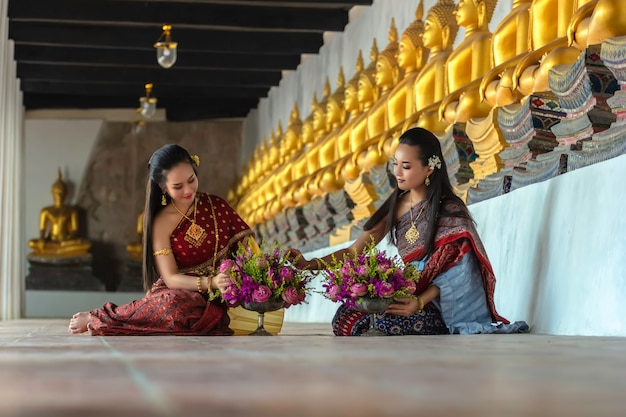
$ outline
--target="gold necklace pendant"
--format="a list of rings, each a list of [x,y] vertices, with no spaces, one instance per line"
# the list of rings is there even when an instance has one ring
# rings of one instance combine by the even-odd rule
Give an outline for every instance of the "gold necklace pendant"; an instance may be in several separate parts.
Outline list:
[[[208,236],[204,228],[192,221],[192,222],[185,234],[184,240],[190,244],[195,247],[199,247],[203,242],[206,238]]]
[[[414,244],[419,238],[420,234],[416,226],[412,223],[410,228],[409,228],[405,234],[406,241],[410,244]]]

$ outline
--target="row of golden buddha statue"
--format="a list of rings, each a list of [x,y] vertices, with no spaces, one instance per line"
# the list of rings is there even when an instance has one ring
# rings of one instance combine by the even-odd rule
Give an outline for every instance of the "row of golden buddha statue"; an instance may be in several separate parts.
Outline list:
[[[597,44],[610,37],[626,35],[626,3],[622,0],[513,0],[512,9],[499,23],[492,34],[488,27],[498,0],[457,0],[438,0],[424,15],[423,2],[419,4],[414,20],[399,37],[392,19],[386,48],[379,52],[374,39],[367,68],[359,51],[353,77],[346,83],[342,68],[333,93],[327,78],[321,100],[314,96],[310,113],[302,122],[297,105],[293,108],[285,133],[280,124],[255,150],[236,187],[229,191],[228,198],[251,226],[266,221],[287,208],[302,206],[314,198],[343,188],[373,167],[384,165],[395,150],[397,138],[402,131],[414,126],[427,128],[441,138],[451,134],[452,127],[461,123],[479,158],[470,164],[474,178],[466,187],[501,169],[498,153],[507,145],[498,129],[494,109],[516,104],[533,93],[548,91],[548,71],[556,65],[573,63],[587,46]],[[453,48],[460,25],[465,29],[465,38]]]

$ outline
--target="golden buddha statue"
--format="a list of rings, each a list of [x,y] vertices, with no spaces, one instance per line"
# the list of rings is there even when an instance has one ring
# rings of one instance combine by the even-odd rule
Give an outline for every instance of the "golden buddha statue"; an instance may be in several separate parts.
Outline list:
[[[74,207],[63,203],[67,194],[67,187],[65,183],[62,179],[62,175],[59,168],[57,176],[57,180],[52,187],[52,194],[54,202],[53,206],[44,207],[41,211],[39,221],[40,237],[29,241],[29,245],[33,250],[32,255],[47,257],[71,257],[84,254],[91,248],[91,242],[78,237],[79,229],[79,225],[78,210]]]
[[[337,145],[338,135],[342,127],[346,124],[347,114],[344,103],[345,99],[345,78],[342,66],[340,68],[337,81],[337,87],[333,93],[328,98],[326,109],[326,124],[328,132],[319,147],[319,162],[320,170],[315,174],[316,178],[312,182],[314,189],[310,191],[315,195],[319,196],[332,191],[337,190],[343,187],[343,182],[340,176],[336,174],[335,163],[339,158]]]
[[[348,181],[356,179],[360,174],[357,158],[360,152],[359,148],[367,140],[367,118],[369,111],[375,102],[377,102],[379,94],[378,88],[375,83],[375,76],[378,51],[375,39],[374,38],[370,54],[370,64],[359,75],[357,91],[357,96],[361,109],[361,113],[352,123],[352,129],[350,133],[350,146],[352,157],[347,159],[341,170],[341,174],[344,181]]]
[[[579,3],[586,3],[586,0],[533,0],[530,10],[529,33],[530,52],[521,58],[514,71],[512,77],[513,87],[518,89],[523,96],[536,92],[549,91],[548,78],[549,70],[556,65],[571,63],[577,59],[580,53],[576,48],[567,46],[567,33],[570,21]]]
[[[289,120],[282,144],[281,145],[281,152],[283,161],[287,161],[290,157],[301,149],[302,145],[300,141],[300,138],[302,130],[302,122],[300,119],[297,103],[295,103],[290,115]]]
[[[423,15],[423,1],[420,1],[415,14],[416,20],[410,24],[403,33],[397,49],[396,61],[399,69],[399,74],[404,76],[398,81],[390,92],[385,92],[384,79],[389,78],[388,73],[384,66],[380,65],[386,51],[381,52],[378,58],[377,71],[376,75],[377,83],[382,88],[380,101],[384,100],[386,108],[385,121],[386,130],[375,137],[370,136],[370,144],[364,156],[359,156],[359,160],[366,161],[360,167],[362,171],[368,172],[372,167],[385,164],[394,153],[399,135],[403,132],[402,128],[405,121],[416,112],[413,89],[418,72],[424,65],[428,56],[428,49],[423,47],[422,38],[424,32]]]
[[[455,6],[453,0],[439,0],[427,13],[422,40],[424,47],[429,49],[429,58],[427,62],[417,75],[414,87],[414,105],[417,112],[406,121],[402,130],[406,130],[414,125],[436,132],[443,131],[447,125],[439,119],[438,104],[446,95],[446,79],[445,68],[446,62],[452,52],[452,48],[459,28],[454,14]]]
[[[127,251],[130,255],[131,259],[137,260],[141,260],[143,257],[143,231],[144,215],[143,211],[138,214],[136,225],[136,238],[135,242],[127,244]]]
[[[350,134],[352,130],[352,126],[362,111],[361,104],[358,99],[358,83],[360,75],[364,68],[364,64],[361,50],[359,50],[355,67],[355,73],[351,79],[345,86],[344,91],[344,101],[343,99],[345,113],[347,114],[347,121],[346,121],[338,134],[337,145],[337,154],[340,159],[350,154],[353,150],[351,147]]]
[[[599,44],[608,38],[626,35],[626,3],[622,0],[580,0],[578,9],[572,17],[568,26],[567,34],[568,38],[568,45],[573,47],[580,51],[591,45]]]
[[[373,138],[386,131],[390,127],[387,114],[387,99],[389,94],[402,77],[403,73],[398,65],[397,58],[399,49],[397,29],[395,25],[395,19],[392,19],[388,35],[388,45],[377,56],[374,76],[375,84],[378,89],[378,96],[374,105],[372,106],[367,115],[367,138]]]
[[[502,106],[519,102],[523,96],[513,88],[512,76],[516,65],[522,56],[529,52],[528,45],[531,0],[513,0],[512,10],[502,19],[493,33],[491,53],[492,57],[492,69],[484,76],[480,86],[480,96],[491,106]]]
[[[482,100],[479,93],[479,85],[482,78],[491,68],[491,61],[490,56],[492,35],[489,31],[488,25],[493,15],[497,0],[460,0],[455,11],[457,23],[465,28],[465,38],[451,53],[446,63],[446,80],[447,95],[440,106],[440,113],[448,124],[459,122],[465,122],[474,117],[483,117],[489,114],[491,106]],[[478,81],[475,85],[470,83]]]
[[[404,77],[400,80],[389,94],[387,102],[387,114],[389,127],[393,128],[404,122],[408,118],[416,112],[414,88],[415,82],[418,74],[427,61],[429,51],[423,44],[422,38],[424,33],[424,23],[422,20],[424,13],[423,0],[420,1],[415,13],[415,19],[405,30],[401,36],[398,47],[397,62],[398,66],[404,72]]]

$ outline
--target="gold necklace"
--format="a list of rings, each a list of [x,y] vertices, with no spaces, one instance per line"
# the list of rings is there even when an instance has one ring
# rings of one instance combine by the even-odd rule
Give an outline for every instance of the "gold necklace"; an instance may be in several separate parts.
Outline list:
[[[197,211],[197,198],[194,198],[194,217],[193,219],[188,216],[180,210],[178,208],[172,199],[172,204],[176,211],[180,213],[183,217],[189,220],[191,224],[187,230],[184,239],[186,241],[196,248],[199,247],[206,238],[208,236],[204,228],[203,228],[196,223]]]
[[[410,214],[411,226],[405,234],[405,238],[409,244],[414,244],[419,238],[420,234],[414,222],[412,214],[412,210],[413,206],[411,196],[410,198],[410,207],[409,212]],[[420,217],[423,211],[426,206],[426,202],[422,207],[415,220],[419,220]]]

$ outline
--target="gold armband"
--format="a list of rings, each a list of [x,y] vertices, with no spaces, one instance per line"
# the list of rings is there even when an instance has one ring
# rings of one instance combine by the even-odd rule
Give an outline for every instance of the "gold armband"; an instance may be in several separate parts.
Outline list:
[[[173,253],[173,250],[170,248],[165,248],[153,252],[154,257],[155,256],[162,255],[167,255]]]

